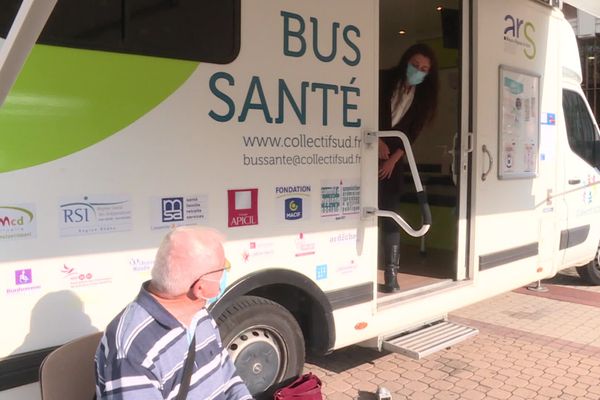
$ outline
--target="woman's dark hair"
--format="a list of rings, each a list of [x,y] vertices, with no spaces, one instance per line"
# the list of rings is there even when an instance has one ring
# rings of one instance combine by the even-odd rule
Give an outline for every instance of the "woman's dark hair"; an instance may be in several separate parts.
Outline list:
[[[437,102],[439,86],[439,69],[436,57],[433,51],[429,46],[420,43],[412,46],[405,51],[396,67],[393,68],[393,74],[392,87],[396,88],[398,84],[402,88],[407,79],[406,73],[409,60],[416,54],[420,54],[428,58],[431,64],[429,71],[423,82],[416,86],[413,102],[410,108],[415,111],[412,120],[411,129],[416,133],[421,131],[426,122],[428,122],[434,117],[437,107]]]

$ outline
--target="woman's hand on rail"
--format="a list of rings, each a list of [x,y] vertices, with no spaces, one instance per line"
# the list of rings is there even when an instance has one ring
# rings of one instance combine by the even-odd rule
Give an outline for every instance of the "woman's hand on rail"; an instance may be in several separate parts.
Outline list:
[[[388,146],[387,145],[382,139],[378,139],[378,145],[379,159],[386,160],[388,160],[390,155],[390,151]]]

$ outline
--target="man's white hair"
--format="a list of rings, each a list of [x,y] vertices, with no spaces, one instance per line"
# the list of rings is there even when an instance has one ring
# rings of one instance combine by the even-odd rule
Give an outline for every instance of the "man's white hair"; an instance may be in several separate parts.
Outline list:
[[[191,285],[203,274],[223,268],[225,261],[224,250],[222,244],[223,236],[215,230],[196,226],[177,227],[166,236],[158,249],[154,265],[151,272],[153,286],[162,293],[173,296],[177,296],[187,293]]]

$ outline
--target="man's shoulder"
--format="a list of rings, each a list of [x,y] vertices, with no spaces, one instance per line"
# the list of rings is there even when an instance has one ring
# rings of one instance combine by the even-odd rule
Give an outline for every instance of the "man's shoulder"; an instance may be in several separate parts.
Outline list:
[[[141,305],[134,301],[127,306],[111,321],[107,327],[104,335],[103,342],[110,349],[120,358],[127,354],[131,348],[140,347],[136,345],[134,346],[134,342],[152,342],[154,338],[147,337],[147,334],[140,334],[150,325],[155,322],[154,318]]]

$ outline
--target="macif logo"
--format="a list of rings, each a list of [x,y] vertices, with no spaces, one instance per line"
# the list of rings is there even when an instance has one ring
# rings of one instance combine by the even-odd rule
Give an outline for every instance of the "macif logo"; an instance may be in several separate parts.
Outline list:
[[[302,218],[303,213],[302,208],[303,210],[303,199],[295,197],[296,198],[291,198],[285,199],[285,220],[296,220]]]
[[[5,206],[0,206],[0,227],[11,227],[24,226],[25,224],[33,222],[33,213],[25,208]]]
[[[507,24],[504,30],[504,40],[523,47],[523,52],[528,59],[532,60],[535,58],[537,51],[535,42],[532,36],[536,30],[534,25],[530,22],[507,14],[504,18]]]

